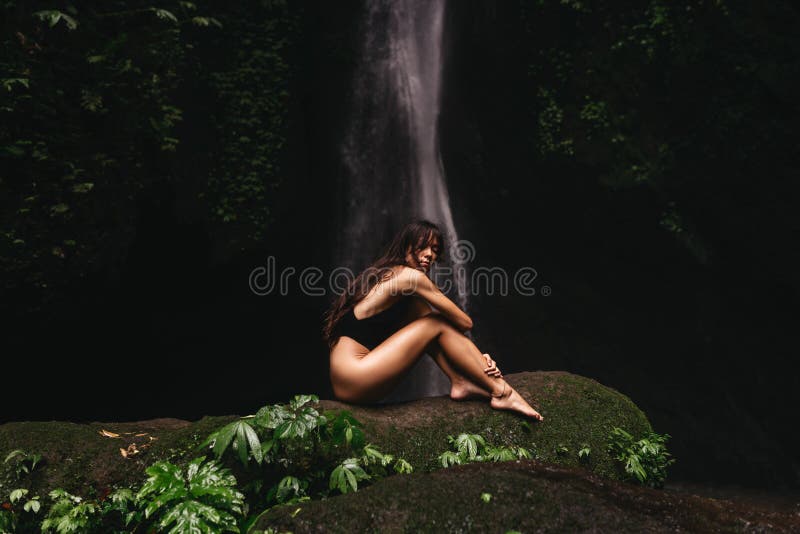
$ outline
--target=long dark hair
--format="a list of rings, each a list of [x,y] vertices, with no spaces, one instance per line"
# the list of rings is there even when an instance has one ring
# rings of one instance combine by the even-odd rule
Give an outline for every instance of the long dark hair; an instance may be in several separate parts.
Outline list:
[[[414,220],[403,227],[395,236],[379,257],[374,261],[349,284],[347,290],[337,297],[324,315],[322,336],[330,349],[335,341],[334,332],[338,323],[356,304],[362,300],[377,283],[387,280],[392,274],[392,267],[399,265],[408,265],[406,255],[410,249],[413,253],[432,243],[435,239],[439,241],[440,250],[436,257],[445,257],[446,244],[441,231],[437,225],[427,220]]]

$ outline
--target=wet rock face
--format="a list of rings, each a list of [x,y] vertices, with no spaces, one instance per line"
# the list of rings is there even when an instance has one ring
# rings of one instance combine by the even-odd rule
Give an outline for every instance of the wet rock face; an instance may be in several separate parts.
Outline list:
[[[254,528],[280,532],[501,532],[512,530],[523,532],[661,532],[760,531],[791,532],[800,528],[800,517],[743,507],[731,502],[660,491],[608,480],[579,470],[549,466],[533,461],[524,460],[494,464],[469,464],[431,473],[393,476],[357,492],[324,500],[277,507],[264,514]]]

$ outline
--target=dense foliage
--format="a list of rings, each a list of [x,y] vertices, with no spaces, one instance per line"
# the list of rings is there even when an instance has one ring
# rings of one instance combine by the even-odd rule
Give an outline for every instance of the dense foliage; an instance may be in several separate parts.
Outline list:
[[[667,450],[666,443],[670,436],[666,434],[662,435],[652,432],[636,440],[631,434],[620,428],[615,428],[610,432],[608,447],[609,451],[623,466],[630,479],[637,481],[641,484],[658,488],[663,487],[667,476],[667,468],[675,462]]]
[[[20,305],[19,311],[37,311],[42,304],[63,298],[63,290],[92,275],[113,283],[119,276],[140,222],[137,203],[142,192],[168,184],[176,190],[183,217],[206,221],[221,255],[263,238],[267,229],[272,192],[281,181],[280,162],[285,138],[289,69],[285,59],[294,27],[294,16],[280,0],[222,6],[173,0],[157,6],[137,1],[104,2],[101,6],[67,5],[61,12],[42,2],[9,1],[2,4],[3,35],[0,69],[2,92],[0,111],[0,268],[5,306]]]
[[[357,492],[359,486],[395,473],[413,473],[413,467],[405,460],[383,452],[365,440],[361,422],[346,411],[320,413],[311,405],[319,400],[316,395],[297,395],[287,404],[266,405],[255,415],[236,420],[212,433],[198,448],[212,451],[217,459],[208,459],[204,456],[173,463],[167,460],[156,461],[145,470],[147,478],[138,489],[123,487],[98,495],[80,496],[61,489],[50,491],[45,509],[39,496],[28,495],[29,489],[18,488],[0,499],[0,532],[55,532],[59,534],[100,532],[167,531],[174,534],[204,532],[246,532],[267,507],[306,501],[313,497],[326,497],[332,493]],[[6,459],[22,467],[17,478],[29,476],[32,469],[30,459],[37,457],[16,449]],[[222,463],[231,459],[245,468],[238,478]]]
[[[258,466],[249,476],[252,480],[247,486],[249,501],[282,504],[308,499],[312,496],[325,497],[332,491],[345,493],[358,490],[359,483],[377,480],[391,473],[410,473],[414,468],[405,460],[381,451],[374,445],[366,442],[361,423],[348,411],[319,413],[312,405],[320,399],[315,395],[296,395],[287,405],[279,404],[263,407],[255,415],[232,422],[212,434],[202,446],[208,445],[220,460],[230,451],[244,467],[250,468],[252,459]]]
[[[611,190],[645,188],[658,200],[661,226],[673,233],[701,265],[714,261],[716,246],[724,247],[733,236],[749,243],[756,237],[741,216],[756,215],[782,233],[781,224],[791,222],[781,200],[755,186],[753,177],[763,178],[779,190],[790,191],[787,181],[795,168],[794,114],[781,114],[781,109],[793,108],[796,82],[786,76],[800,69],[800,45],[792,28],[798,12],[787,2],[760,4],[730,0],[649,1],[616,3],[569,0],[553,1],[521,2],[525,33],[523,41],[529,69],[531,127],[527,133],[539,157],[557,162],[571,161]],[[741,203],[742,194],[764,195],[765,204]],[[777,210],[756,211],[773,204]]]

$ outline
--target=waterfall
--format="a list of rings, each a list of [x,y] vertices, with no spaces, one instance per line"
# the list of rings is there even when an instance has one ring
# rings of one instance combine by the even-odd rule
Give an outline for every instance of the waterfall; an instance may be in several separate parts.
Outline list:
[[[438,126],[442,74],[443,46],[444,0],[375,0],[367,2],[362,28],[363,42],[353,90],[352,116],[341,148],[346,177],[342,182],[343,209],[339,216],[340,236],[337,263],[356,271],[363,269],[400,227],[413,218],[425,218],[438,224],[445,233],[449,246],[454,246],[458,239],[451,209],[439,147]],[[449,390],[449,381],[430,358],[422,357],[398,390],[388,400],[399,400],[446,394]],[[441,289],[466,310],[468,302],[463,269],[456,269],[449,282],[453,291]]]

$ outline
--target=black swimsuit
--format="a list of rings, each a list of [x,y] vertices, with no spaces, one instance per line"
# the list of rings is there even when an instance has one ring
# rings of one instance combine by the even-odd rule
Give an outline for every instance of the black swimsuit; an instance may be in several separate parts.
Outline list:
[[[408,309],[412,299],[408,297],[402,297],[387,309],[374,315],[360,320],[356,318],[352,309],[340,320],[334,331],[336,336],[344,335],[352,338],[367,347],[370,351],[395,332],[399,330],[408,316]]]

